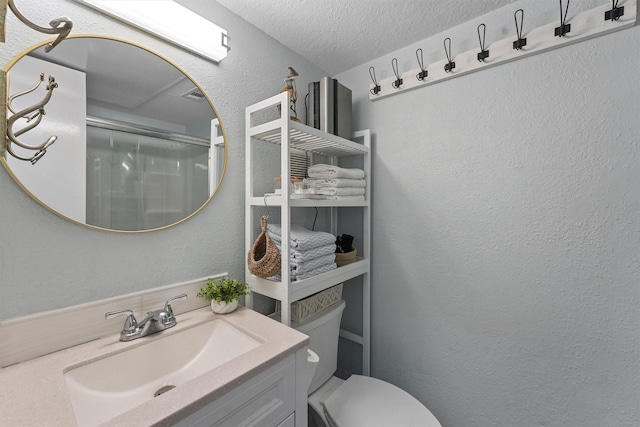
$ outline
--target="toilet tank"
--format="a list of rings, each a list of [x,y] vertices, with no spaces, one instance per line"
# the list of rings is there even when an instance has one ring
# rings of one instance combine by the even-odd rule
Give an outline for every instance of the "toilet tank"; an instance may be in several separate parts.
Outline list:
[[[345,305],[345,301],[340,301],[303,322],[297,323],[292,322],[291,326],[303,333],[309,336],[310,340],[309,344],[309,348],[319,356],[319,362],[317,368],[310,385],[308,393],[311,394],[332,377],[337,368],[338,343],[341,319]]]

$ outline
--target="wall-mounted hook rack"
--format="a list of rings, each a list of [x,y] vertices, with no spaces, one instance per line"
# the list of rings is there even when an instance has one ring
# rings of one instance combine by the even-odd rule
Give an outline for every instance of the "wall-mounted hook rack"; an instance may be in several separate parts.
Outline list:
[[[620,6],[614,2],[614,6],[625,8],[624,14],[613,20],[603,20],[603,15],[612,10],[611,3],[582,12],[571,18],[571,33],[563,37],[555,37],[555,30],[558,26],[558,21],[534,29],[525,34],[522,33],[523,12],[517,11],[514,15],[516,22],[516,31],[519,43],[515,43],[512,36],[495,42],[485,48],[491,52],[491,61],[478,62],[477,49],[464,52],[430,64],[426,68],[423,66],[407,71],[400,76],[403,80],[402,86],[398,88],[391,86],[397,79],[396,77],[388,78],[379,82],[374,79],[374,85],[370,85],[370,100],[375,101],[410,90],[433,84],[470,73],[579,42],[635,26],[637,11],[637,0],[619,0]],[[445,38],[445,54],[452,52]],[[565,18],[569,3],[564,11],[563,18]],[[450,65],[456,64],[455,73]],[[424,79],[417,78],[424,72]],[[569,25],[565,20],[564,25]]]

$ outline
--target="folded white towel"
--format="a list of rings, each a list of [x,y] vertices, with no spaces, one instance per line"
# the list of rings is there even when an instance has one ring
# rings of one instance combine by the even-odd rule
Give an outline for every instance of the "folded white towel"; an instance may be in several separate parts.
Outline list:
[[[306,262],[324,256],[328,255],[335,254],[336,250],[336,246],[335,242],[330,243],[330,244],[313,248],[306,250],[298,250],[294,248],[290,248],[290,260],[291,264],[298,264]],[[276,244],[277,248],[281,250],[281,241],[279,240],[279,236],[271,235],[270,233],[270,237],[273,236],[272,239]]]
[[[308,168],[308,176],[312,178],[332,179],[337,178],[362,179],[366,176],[362,169],[352,168],[342,168],[337,166],[324,164],[316,164]]]
[[[334,262],[304,273],[299,274],[295,274],[293,279],[294,281],[301,280],[326,272],[334,270],[338,267],[337,266]]]
[[[350,196],[365,195],[365,188],[360,188],[344,187],[340,188],[328,187],[322,187],[316,190],[317,193],[322,195],[337,196]]]
[[[310,179],[311,184],[316,188],[327,187],[333,187],[337,188],[350,187],[362,188],[366,187],[366,181],[363,179],[354,179],[338,178],[333,179]]]
[[[327,245],[335,242],[337,237],[328,232],[314,231],[309,230],[299,225],[292,224],[290,230],[290,247],[299,250],[305,250]],[[273,224],[269,223],[267,227],[269,235],[274,241],[279,242],[281,241],[281,228],[279,224]]]
[[[323,273],[334,270],[338,267],[335,263],[325,264],[325,265],[310,271],[300,274],[295,273],[297,272],[292,272],[290,276],[292,281],[296,281],[301,280]],[[269,278],[270,280],[281,281],[281,274],[279,273],[274,276]]]
[[[301,200],[326,200],[326,198],[324,195],[318,194],[298,193],[294,193],[290,195],[291,200],[292,199]]]
[[[345,196],[341,196],[335,195],[337,196],[326,195],[327,200],[332,200],[353,201],[364,201],[366,196],[362,195]]]
[[[336,253],[324,256],[309,261],[296,264],[291,264],[292,271],[298,276],[302,274],[307,273],[314,270],[325,266],[329,264],[335,264],[335,254]]]

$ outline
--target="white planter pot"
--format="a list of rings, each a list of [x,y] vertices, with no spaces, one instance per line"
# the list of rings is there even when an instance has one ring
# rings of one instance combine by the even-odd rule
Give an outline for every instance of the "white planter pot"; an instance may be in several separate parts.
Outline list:
[[[223,314],[230,313],[236,310],[238,306],[238,300],[236,299],[229,303],[224,302],[218,303],[214,300],[211,301],[211,308],[214,313],[219,314]]]

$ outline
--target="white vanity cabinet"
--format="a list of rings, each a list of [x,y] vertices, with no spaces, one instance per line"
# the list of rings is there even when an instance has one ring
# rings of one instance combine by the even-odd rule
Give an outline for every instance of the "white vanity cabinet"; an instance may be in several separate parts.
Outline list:
[[[337,284],[356,278],[362,278],[362,319],[359,334],[341,329],[341,336],[362,346],[362,373],[369,376],[370,342],[369,336],[370,304],[370,194],[371,158],[370,151],[371,139],[369,130],[355,132],[351,141],[308,126],[289,118],[289,92],[284,92],[246,108],[245,123],[246,166],[245,195],[245,253],[249,251],[259,233],[260,216],[269,214],[280,219],[282,238],[282,253],[288,253],[291,218],[295,209],[328,209],[328,229],[321,229],[338,236],[339,222],[348,217],[345,223],[352,224],[362,233],[356,245],[358,256],[356,262],[303,280],[292,281],[290,275],[290,259],[282,256],[281,281],[277,282],[255,276],[246,268],[245,277],[252,291],[280,301],[282,323],[290,326],[290,304],[317,293]],[[358,167],[364,170],[367,183],[364,201],[327,200],[315,200],[291,198],[291,190],[287,184],[292,175],[291,168],[293,152],[307,164],[325,163],[345,167]],[[274,191],[273,181],[276,176],[280,176],[281,194],[267,194]],[[252,307],[252,297],[247,297],[247,306]],[[279,167],[275,166],[279,149]]]
[[[175,424],[178,427],[227,427],[250,426],[270,427],[291,426],[307,426],[307,386],[301,384],[301,379],[305,376],[303,372],[306,354],[306,348],[289,356],[229,391],[221,397],[206,405]]]
[[[0,425],[66,426],[83,425],[124,426],[268,426],[291,425],[302,427],[307,426],[307,393],[311,377],[307,336],[244,307],[223,315],[215,315],[208,306],[178,314],[178,324],[168,330],[137,340],[122,343],[115,334],[0,368]],[[257,344],[234,355],[221,347],[239,345],[247,338],[247,334]],[[67,374],[93,366],[83,383],[68,382]],[[76,316],[84,318],[89,309],[96,318],[106,310],[90,306],[76,311]],[[155,397],[154,391],[159,389],[155,381],[176,387]],[[27,324],[19,323],[12,330],[23,331],[34,328],[31,318]],[[220,359],[205,351],[205,341],[216,350],[220,347]],[[79,391],[80,401],[71,397],[74,389]],[[110,301],[111,307],[120,307],[120,303]],[[106,408],[110,410],[106,418],[103,413]],[[227,334],[231,329],[238,333]]]

